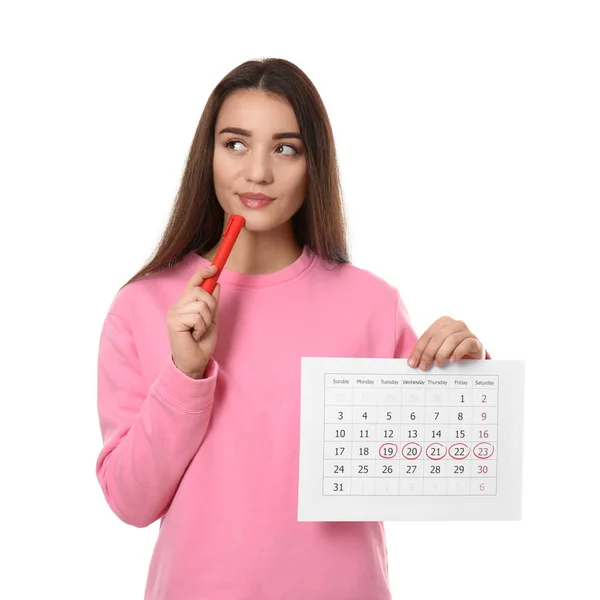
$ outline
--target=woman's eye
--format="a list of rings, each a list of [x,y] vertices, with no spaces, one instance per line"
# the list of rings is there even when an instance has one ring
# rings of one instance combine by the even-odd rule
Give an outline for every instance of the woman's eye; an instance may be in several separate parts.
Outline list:
[[[291,152],[286,153],[280,152],[277,153],[281,154],[286,154],[290,155],[295,154],[297,153],[296,149],[292,146],[291,145],[283,144],[278,147],[278,149],[287,147],[287,148],[291,149]]]
[[[234,149],[235,148],[231,148],[230,144],[243,144],[241,141],[237,140],[231,140],[227,142],[226,141],[225,147],[230,149]]]

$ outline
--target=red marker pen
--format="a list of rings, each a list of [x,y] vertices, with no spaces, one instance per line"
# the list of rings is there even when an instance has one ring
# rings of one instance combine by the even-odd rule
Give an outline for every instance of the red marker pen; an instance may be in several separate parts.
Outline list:
[[[212,294],[216,285],[221,272],[228,258],[241,230],[245,223],[245,218],[239,215],[232,214],[225,229],[221,243],[212,263],[217,266],[218,269],[215,275],[204,280],[200,287],[208,292]]]

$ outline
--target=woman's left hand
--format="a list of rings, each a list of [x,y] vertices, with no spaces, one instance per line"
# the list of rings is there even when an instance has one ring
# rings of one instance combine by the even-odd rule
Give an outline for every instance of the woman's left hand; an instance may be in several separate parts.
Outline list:
[[[408,359],[408,365],[412,367],[418,367],[425,371],[433,364],[439,367],[447,360],[453,363],[461,359],[485,359],[486,355],[483,345],[469,329],[464,322],[455,320],[445,315],[433,323],[418,340]]]

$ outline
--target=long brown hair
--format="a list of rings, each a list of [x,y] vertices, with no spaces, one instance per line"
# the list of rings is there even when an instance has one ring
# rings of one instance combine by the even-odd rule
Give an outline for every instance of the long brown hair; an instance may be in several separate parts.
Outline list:
[[[349,258],[346,235],[346,226],[335,146],[331,125],[323,102],[313,83],[301,69],[289,61],[279,58],[266,58],[261,60],[250,60],[236,67],[219,82],[209,97],[198,124],[191,146],[177,195],[167,225],[152,257],[125,285],[178,263],[185,255],[193,251],[201,254],[215,247],[221,237],[224,225],[224,213],[215,194],[212,169],[214,145],[214,131],[218,112],[227,95],[238,89],[252,89],[276,94],[286,99],[294,110],[304,143],[307,163],[307,195],[300,209],[292,218],[294,235],[301,246],[305,245],[321,258],[330,263],[349,263]]]

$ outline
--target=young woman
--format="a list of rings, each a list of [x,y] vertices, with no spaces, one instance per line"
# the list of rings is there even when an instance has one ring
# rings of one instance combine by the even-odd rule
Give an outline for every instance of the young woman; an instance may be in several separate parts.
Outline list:
[[[169,223],[153,259],[118,291],[108,311],[100,336],[98,371],[98,408],[104,444],[97,462],[97,475],[109,507],[125,522],[141,528],[161,519],[160,531],[150,565],[145,598],[156,600],[384,600],[390,598],[386,546],[382,522],[297,522],[300,415],[300,357],[306,356],[411,358],[410,365],[427,371],[431,364],[486,356],[481,343],[462,322],[442,316],[417,340],[398,290],[373,274],[349,262],[333,135],[327,114],[316,88],[297,66],[282,59],[248,61],[230,72],[214,89],[201,116]],[[212,296],[198,286],[215,272],[210,267],[228,217],[235,212],[247,220]]]

